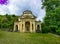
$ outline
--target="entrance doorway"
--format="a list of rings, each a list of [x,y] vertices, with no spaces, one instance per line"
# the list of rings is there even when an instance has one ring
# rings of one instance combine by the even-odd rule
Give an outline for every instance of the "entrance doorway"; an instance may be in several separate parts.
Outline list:
[[[15,32],[18,32],[18,25],[16,25],[16,29]]]
[[[30,30],[30,22],[28,20],[26,23],[25,21],[25,26],[26,32],[29,32]]]
[[[37,29],[36,32],[39,33],[40,31],[40,25],[37,25]]]
[[[40,26],[38,24],[37,26],[37,30],[40,30]]]

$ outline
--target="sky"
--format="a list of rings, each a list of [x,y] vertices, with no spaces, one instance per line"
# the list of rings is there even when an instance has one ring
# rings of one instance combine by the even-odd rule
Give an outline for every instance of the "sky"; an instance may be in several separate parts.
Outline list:
[[[31,10],[33,14],[37,17],[37,20],[41,20],[42,21],[44,17],[46,12],[45,13],[45,9],[41,9],[42,5],[42,4],[41,0],[6,0],[8,1],[4,0],[6,1],[2,3],[1,2],[0,0],[0,15],[9,14],[11,14],[20,15],[18,16],[22,15],[23,11],[27,10]]]

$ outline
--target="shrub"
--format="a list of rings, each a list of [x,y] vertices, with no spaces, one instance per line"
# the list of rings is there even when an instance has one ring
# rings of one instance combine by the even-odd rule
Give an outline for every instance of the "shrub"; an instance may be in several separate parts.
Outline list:
[[[47,24],[43,23],[42,24],[42,33],[48,33],[49,31],[49,27],[45,25]]]
[[[58,26],[56,25],[50,25],[49,27],[50,29],[51,34],[52,33],[56,33],[56,31],[58,28]]]
[[[48,27],[46,26],[45,25],[42,29],[42,33],[48,33],[49,31]]]
[[[56,32],[59,36],[60,34],[60,29],[59,27],[57,31],[56,29]]]

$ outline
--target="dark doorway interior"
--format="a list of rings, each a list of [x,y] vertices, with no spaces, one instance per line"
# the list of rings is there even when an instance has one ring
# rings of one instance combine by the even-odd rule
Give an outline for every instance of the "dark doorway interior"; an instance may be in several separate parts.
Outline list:
[[[16,25],[16,29],[15,32],[18,32],[18,25]]]
[[[37,29],[36,32],[39,33],[40,31],[40,27],[41,26],[37,25]]]
[[[37,24],[37,29],[40,30],[40,26],[38,25]]]
[[[28,20],[25,24],[26,33],[27,32],[31,31],[30,30],[30,22]]]

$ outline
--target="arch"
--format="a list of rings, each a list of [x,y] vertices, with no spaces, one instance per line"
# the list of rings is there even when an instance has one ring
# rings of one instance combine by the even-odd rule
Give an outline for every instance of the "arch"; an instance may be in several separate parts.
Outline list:
[[[39,33],[40,31],[40,25],[37,25],[37,29],[36,32]]]
[[[18,25],[16,25],[16,29],[15,32],[19,31],[18,30]]]
[[[26,23],[25,21],[25,26],[26,32],[29,32],[30,30],[30,22],[28,20]]]
[[[37,30],[40,30],[40,25],[37,25]]]

